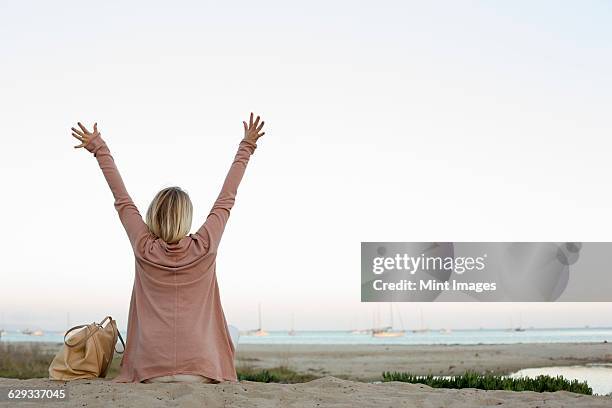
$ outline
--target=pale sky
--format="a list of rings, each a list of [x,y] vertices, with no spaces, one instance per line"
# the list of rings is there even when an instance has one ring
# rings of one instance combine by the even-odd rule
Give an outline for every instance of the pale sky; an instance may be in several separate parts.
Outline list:
[[[376,305],[360,304],[360,241],[612,241],[611,137],[612,3],[603,1],[480,2],[476,1],[392,2],[317,1],[303,2],[131,2],[33,1],[0,3],[0,156],[3,222],[0,303],[3,322],[63,330],[68,310],[73,324],[89,322],[111,314],[125,328],[135,265],[129,242],[113,206],[113,197],[93,155],[77,146],[69,130],[78,121],[88,124],[97,121],[131,196],[143,215],[158,189],[177,184],[189,192],[195,208],[192,233],[200,226],[218,193],[242,135],[242,122],[252,110],[266,120],[266,132],[249,164],[220,247],[217,268],[223,306],[229,322],[244,330],[257,325],[257,304],[261,301],[266,329],[285,329],[294,313],[296,329],[345,329],[371,326]],[[440,304],[421,304],[429,327],[503,327],[521,314],[525,326],[612,325],[612,304]],[[408,324],[417,324],[417,304],[399,305]]]

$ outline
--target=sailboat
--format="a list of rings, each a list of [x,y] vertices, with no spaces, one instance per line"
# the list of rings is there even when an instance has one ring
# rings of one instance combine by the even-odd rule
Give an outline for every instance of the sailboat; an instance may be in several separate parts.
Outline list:
[[[419,309],[420,315],[420,327],[421,328],[412,330],[414,334],[415,333],[421,334],[429,331],[429,329],[425,328],[424,325],[423,314],[422,309]]]
[[[25,335],[36,336],[43,336],[44,334],[45,333],[41,330],[40,329],[36,330],[32,330],[28,328],[21,330],[21,333]]]
[[[526,329],[522,327],[522,315],[520,312],[519,317],[519,326],[515,328],[514,329],[515,332],[524,332]]]
[[[353,335],[358,335],[369,334],[371,330],[369,329],[359,329],[355,328],[348,331],[348,332]],[[355,321],[351,320],[351,327],[355,327],[354,322]]]
[[[269,335],[269,333],[262,329],[261,308],[261,304],[259,304],[258,307],[258,329],[249,331],[245,334],[247,335],[252,336],[265,336]]]
[[[510,332],[514,331],[514,326],[512,316],[510,316],[510,324],[508,328],[507,327],[506,331],[510,331]]]
[[[294,336],[296,335],[296,331],[294,329],[294,313],[292,313],[291,318],[291,328],[288,332],[289,337],[290,336]]]
[[[390,313],[390,326],[372,330],[372,336],[381,338],[394,337],[401,337],[405,335],[405,330],[393,330],[393,314],[392,303],[389,303]],[[401,313],[400,316],[400,321],[401,319]]]

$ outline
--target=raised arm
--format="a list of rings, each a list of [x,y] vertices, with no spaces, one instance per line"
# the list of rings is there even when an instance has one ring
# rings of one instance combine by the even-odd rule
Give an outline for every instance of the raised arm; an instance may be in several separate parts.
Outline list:
[[[261,131],[265,122],[258,123],[260,119],[259,115],[253,122],[253,113],[251,113],[249,124],[244,122],[245,137],[240,143],[238,149],[228,173],[223,184],[221,191],[204,223],[196,233],[208,242],[209,251],[216,251],[227,222],[236,197],[238,187],[241,181],[250,157],[254,152],[257,147],[256,141],[266,133]]]
[[[133,249],[136,251],[136,246],[140,239],[147,235],[149,231],[148,227],[139,212],[128,193],[108,147],[98,131],[97,124],[94,124],[94,130],[92,134],[79,122],[80,131],[72,127],[72,135],[81,141],[81,145],[75,146],[75,148],[84,147],[95,156],[115,199],[114,204],[116,210],[127,234]]]

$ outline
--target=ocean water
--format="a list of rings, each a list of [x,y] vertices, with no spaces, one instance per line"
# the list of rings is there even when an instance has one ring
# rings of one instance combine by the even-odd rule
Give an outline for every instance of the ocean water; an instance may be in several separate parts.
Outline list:
[[[612,364],[588,364],[583,366],[547,367],[523,369],[511,375],[511,377],[528,377],[533,378],[540,375],[561,376],[569,380],[573,380],[586,381],[588,385],[592,388],[594,394],[605,395],[612,393]]]
[[[567,328],[563,329],[529,329],[521,332],[502,330],[485,329],[481,330],[456,330],[446,333],[436,330],[419,333],[407,332],[403,337],[374,338],[371,334],[356,334],[346,331],[297,331],[295,335],[289,335],[287,331],[270,331],[267,336],[252,336],[242,332],[238,344],[274,344],[341,345],[390,344],[423,345],[446,344],[460,344],[464,345],[477,344],[551,343],[579,342],[612,342],[612,328]],[[41,336],[26,335],[18,332],[5,332],[0,339],[6,342],[63,342],[63,332],[46,332]],[[122,336],[126,339],[126,334],[122,330]]]
[[[456,330],[449,333],[437,330],[415,333],[408,331],[401,337],[390,337],[384,338],[374,337],[370,334],[355,334],[345,331],[311,331],[297,332],[295,336],[290,336],[287,331],[271,331],[268,336],[255,336],[241,335],[239,344],[330,344],[334,345],[351,344],[359,345],[370,344],[400,344],[409,345],[460,344],[464,345],[479,344],[548,343],[583,342],[612,342],[612,328],[580,328],[576,329],[528,329],[521,332],[502,330],[485,329],[481,330]]]

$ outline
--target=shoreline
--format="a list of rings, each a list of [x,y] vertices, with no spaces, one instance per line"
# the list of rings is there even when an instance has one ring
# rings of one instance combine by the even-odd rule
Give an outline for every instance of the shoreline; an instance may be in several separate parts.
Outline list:
[[[320,375],[330,375],[342,378],[363,381],[372,381],[380,378],[383,371],[403,371],[418,375],[458,375],[470,370],[479,372],[505,375],[526,368],[579,365],[595,363],[612,363],[612,343],[525,343],[492,345],[486,344],[468,345],[273,345],[239,344],[236,355],[236,367],[243,365],[255,368],[270,368],[278,366],[286,366],[298,372]]]

